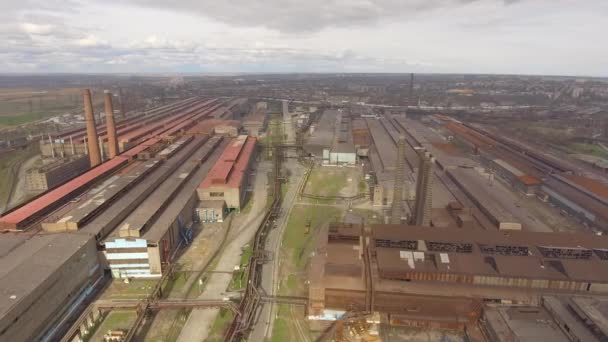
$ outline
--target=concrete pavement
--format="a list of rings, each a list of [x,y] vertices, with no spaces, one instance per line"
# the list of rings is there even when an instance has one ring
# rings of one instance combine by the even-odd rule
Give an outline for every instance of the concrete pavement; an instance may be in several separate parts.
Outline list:
[[[258,165],[254,182],[252,197],[254,202],[250,211],[242,222],[244,223],[234,225],[233,230],[228,237],[229,241],[219,259],[213,271],[227,271],[232,272],[234,266],[239,264],[243,246],[249,243],[254,236],[258,226],[263,219],[267,193],[266,189],[267,185],[267,173],[271,168],[270,162],[261,162]],[[219,311],[218,309],[193,309],[186,323],[179,336],[178,341],[188,342],[197,341],[204,341],[208,336],[209,330],[215,319]],[[209,278],[202,293],[198,298],[201,299],[222,299],[229,285],[232,278],[232,273],[213,273]]]

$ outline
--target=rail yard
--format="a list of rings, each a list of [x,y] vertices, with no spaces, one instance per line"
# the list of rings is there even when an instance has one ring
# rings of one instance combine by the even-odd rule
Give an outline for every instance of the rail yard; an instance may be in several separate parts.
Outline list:
[[[103,110],[93,104],[94,92],[83,89],[84,126],[46,134],[36,141],[42,158],[71,176],[0,214],[0,340],[119,341],[171,340],[367,341],[392,340],[392,335],[409,335],[416,342],[431,333],[458,341],[502,341],[514,336],[578,340],[605,340],[608,294],[608,194],[605,176],[595,168],[581,165],[505,135],[491,125],[469,122],[461,115],[415,107],[303,101],[257,96],[181,96],[144,110],[125,113],[113,110],[112,92],[104,92]],[[79,157],[88,163],[79,173],[67,166]]]

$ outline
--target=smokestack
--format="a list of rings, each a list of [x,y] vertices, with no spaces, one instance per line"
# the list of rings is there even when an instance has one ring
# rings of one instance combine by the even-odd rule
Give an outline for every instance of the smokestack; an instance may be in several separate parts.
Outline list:
[[[83,91],[85,118],[86,127],[87,131],[88,151],[90,162],[91,167],[95,167],[101,163],[101,156],[98,141],[94,115],[92,101],[91,97],[91,93],[89,89],[84,89]]]
[[[107,90],[103,93],[105,93],[105,111],[107,132],[109,157],[110,159],[114,157],[119,154],[118,143],[116,133],[116,128],[114,118],[113,106],[112,99],[112,94]]]

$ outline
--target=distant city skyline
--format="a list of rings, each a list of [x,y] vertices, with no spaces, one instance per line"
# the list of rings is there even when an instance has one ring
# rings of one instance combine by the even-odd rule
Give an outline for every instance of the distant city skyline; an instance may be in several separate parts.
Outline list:
[[[349,1],[327,0],[296,1],[288,0],[250,1],[238,0],[226,2],[184,0],[180,1],[140,0],[115,1],[47,0],[3,0],[0,4],[0,73],[185,73],[250,72],[260,73],[293,72],[396,72],[555,75],[607,77],[608,52],[603,33],[608,32],[608,2],[600,0],[573,1],[567,0],[356,0]]]

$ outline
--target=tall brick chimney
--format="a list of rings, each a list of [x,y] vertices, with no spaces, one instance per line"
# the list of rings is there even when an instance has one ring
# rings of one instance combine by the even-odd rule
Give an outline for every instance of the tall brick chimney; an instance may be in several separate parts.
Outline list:
[[[88,147],[88,151],[90,162],[91,167],[95,167],[101,163],[101,159],[100,148],[98,142],[98,138],[95,123],[92,101],[91,97],[91,93],[89,89],[84,89],[83,92],[84,103],[85,119],[87,133]]]

